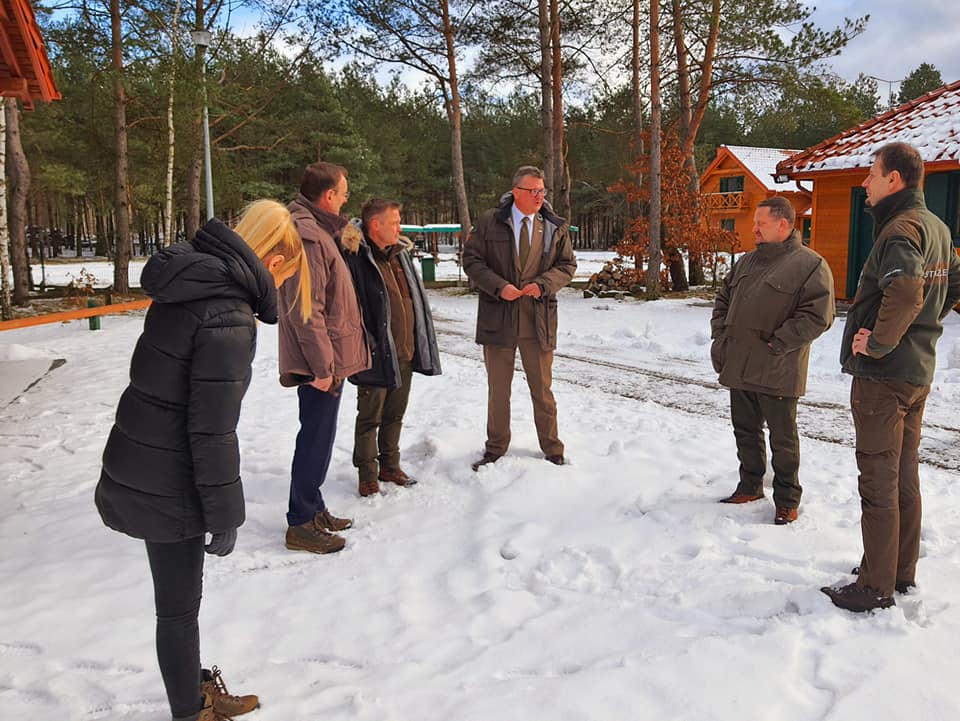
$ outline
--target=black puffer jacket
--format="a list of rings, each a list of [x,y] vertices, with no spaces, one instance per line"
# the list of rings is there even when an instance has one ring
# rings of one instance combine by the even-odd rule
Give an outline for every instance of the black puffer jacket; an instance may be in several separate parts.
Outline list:
[[[94,498],[105,525],[135,537],[158,542],[170,542],[236,528],[245,518],[236,430],[242,399],[249,383],[256,342],[256,317],[267,323],[277,322],[277,297],[272,276],[246,243],[218,220],[209,221],[190,242],[176,243],[150,258],[143,271],[140,284],[153,300],[131,360],[130,384],[121,396],[114,424],[103,455],[103,467]]]

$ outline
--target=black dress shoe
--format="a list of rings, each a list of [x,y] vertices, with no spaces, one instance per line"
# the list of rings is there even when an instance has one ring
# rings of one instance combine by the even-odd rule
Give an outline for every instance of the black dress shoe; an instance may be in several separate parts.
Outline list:
[[[860,613],[887,608],[894,606],[895,602],[892,596],[884,596],[875,589],[868,586],[861,588],[854,582],[840,587],[824,587],[820,590],[829,597],[835,606],[847,610]]]
[[[563,454],[558,454],[554,455],[549,455],[545,457],[546,460],[556,465],[565,465],[565,460]]]
[[[489,464],[496,463],[502,456],[502,455],[489,452],[485,452],[482,458],[471,465],[472,470],[476,472],[481,466]]]

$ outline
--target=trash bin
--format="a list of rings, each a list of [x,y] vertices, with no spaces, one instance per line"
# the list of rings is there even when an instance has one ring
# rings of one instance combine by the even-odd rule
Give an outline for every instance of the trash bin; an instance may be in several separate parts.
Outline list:
[[[424,282],[435,282],[435,258],[431,255],[423,255],[421,258],[422,278]]]
[[[101,330],[101,320],[100,316],[91,316],[88,318],[89,326],[89,330]],[[88,308],[98,307],[100,304],[96,298],[88,298],[86,304]]]

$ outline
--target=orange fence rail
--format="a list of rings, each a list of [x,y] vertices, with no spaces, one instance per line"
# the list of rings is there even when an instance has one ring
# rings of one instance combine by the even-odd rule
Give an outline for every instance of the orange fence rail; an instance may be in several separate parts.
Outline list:
[[[58,322],[62,322],[143,309],[151,304],[151,300],[141,300],[86,308],[69,311],[58,312],[15,319],[7,321],[0,321],[0,331]]]

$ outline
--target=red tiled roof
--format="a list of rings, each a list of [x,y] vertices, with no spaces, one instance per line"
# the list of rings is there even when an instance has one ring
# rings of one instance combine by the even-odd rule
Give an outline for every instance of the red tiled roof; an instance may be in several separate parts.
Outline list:
[[[777,172],[793,177],[821,171],[869,168],[876,151],[885,144],[892,142],[906,142],[917,148],[926,163],[949,162],[960,164],[960,81],[956,81],[869,120],[849,130],[788,158],[777,165]]]
[[[3,96],[20,97],[25,107],[32,108],[33,101],[38,100],[48,102],[62,97],[56,87],[35,16],[29,0],[0,0],[0,90]]]

